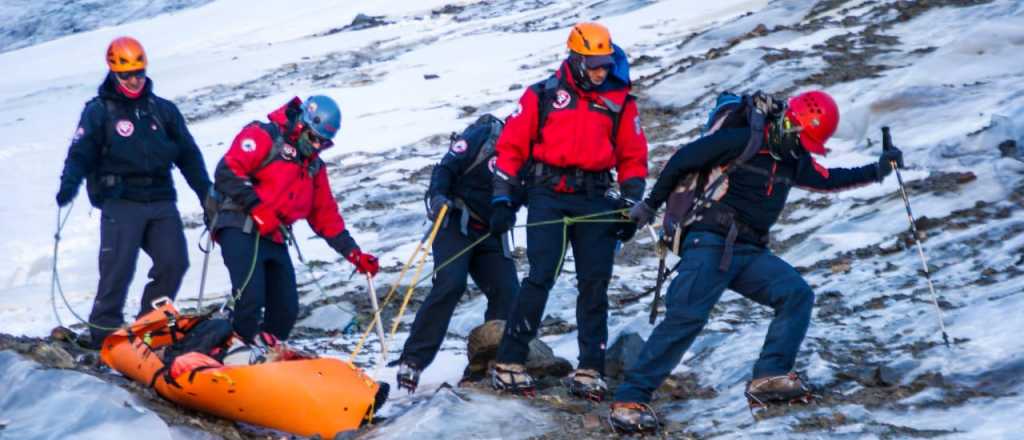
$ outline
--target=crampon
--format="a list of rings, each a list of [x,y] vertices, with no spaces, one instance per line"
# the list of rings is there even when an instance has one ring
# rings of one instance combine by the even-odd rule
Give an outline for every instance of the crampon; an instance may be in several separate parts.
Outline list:
[[[418,386],[421,370],[410,364],[405,362],[401,362],[397,374],[396,380],[399,389],[406,389],[410,394],[415,393]]]
[[[795,373],[784,375],[768,377],[752,380],[748,385],[745,393],[752,416],[757,419],[767,416],[766,412],[771,408],[808,405],[814,402],[814,395],[811,389],[805,385],[799,375]]]
[[[608,422],[612,429],[617,434],[639,434],[643,435],[650,434],[657,434],[660,428],[660,423],[656,413],[648,404],[633,402],[616,402],[611,405],[611,409],[608,414]]]
[[[533,379],[526,371],[524,365],[514,364],[495,364],[491,371],[491,384],[492,388],[499,391],[531,397],[536,396],[536,391]]]
[[[563,381],[571,394],[584,399],[599,403],[603,400],[607,392],[607,386],[605,382],[597,371],[590,369],[579,369],[574,371],[568,376]]]

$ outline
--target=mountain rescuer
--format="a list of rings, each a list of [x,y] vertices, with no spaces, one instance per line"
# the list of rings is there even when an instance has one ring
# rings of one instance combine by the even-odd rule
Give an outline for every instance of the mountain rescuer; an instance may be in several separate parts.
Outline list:
[[[439,264],[446,261],[484,236],[488,237],[469,252],[452,261],[434,276],[432,288],[416,315],[402,353],[397,378],[399,386],[414,391],[418,384],[420,372],[432,362],[442,343],[455,308],[467,287],[467,276],[471,275],[474,281],[487,297],[487,308],[484,314],[485,320],[506,319],[509,304],[519,287],[515,264],[512,259],[504,236],[489,236],[489,228],[493,209],[491,205],[495,144],[502,130],[503,121],[487,113],[453,139],[448,152],[434,168],[429,188],[426,195],[427,218],[434,220],[443,206],[448,204],[447,216],[432,245],[435,261]]]
[[[95,299],[89,318],[91,338],[85,339],[86,344],[98,349],[105,337],[123,323],[123,310],[129,285],[134,275],[139,248],[149,255],[153,263],[141,300],[139,316],[148,312],[153,301],[162,297],[175,298],[188,265],[188,256],[182,221],[176,206],[176,194],[171,173],[172,167],[177,166],[201,202],[211,186],[202,155],[176,105],[153,94],[153,81],[146,76],[148,58],[141,44],[131,37],[118,37],[109,44],[105,55],[109,72],[98,90],[98,96],[87,102],[67,155],[56,200],[60,207],[68,205],[74,198],[82,181],[86,180],[90,203],[102,211],[99,262],[100,276]]]
[[[734,128],[723,127],[679,149],[668,161],[647,199],[633,208],[629,216],[640,226],[652,222],[656,212],[687,175],[730,166],[746,150],[752,134],[765,137],[761,147],[727,175],[724,195],[718,195],[693,219],[680,246],[681,263],[667,293],[665,318],[654,330],[615,395],[610,420],[617,430],[632,432],[657,429],[657,418],[648,405],[653,393],[677,365],[707,321],[711,310],[727,287],[775,312],[746,393],[752,404],[797,399],[808,396],[808,389],[792,369],[810,320],[815,294],[794,268],[767,249],[769,228],[777,221],[792,186],[819,191],[837,191],[880,181],[892,171],[892,163],[902,164],[902,153],[896,148],[883,152],[878,162],[856,168],[827,168],[817,163],[812,155],[826,155],[825,143],[836,131],[840,112],[832,97],[822,91],[810,91],[791,98],[786,107],[768,97],[760,102],[770,102],[763,132],[748,127]]]
[[[531,167],[524,171],[529,223],[549,222],[526,230],[530,270],[513,303],[491,376],[493,388],[526,394],[533,393],[533,380],[524,368],[531,339],[536,338],[548,296],[558,274],[566,241],[571,245],[575,261],[579,292],[575,317],[579,330],[579,366],[566,380],[572,394],[600,401],[606,390],[603,375],[607,337],[608,290],[617,240],[627,241],[636,233],[636,224],[613,222],[623,217],[613,212],[626,206],[621,199],[609,196],[615,168],[622,197],[637,202],[643,195],[647,173],[647,142],[640,124],[637,106],[632,96],[626,54],[613,44],[608,29],[597,23],[579,23],[572,28],[567,41],[569,55],[552,77],[526,89],[498,142],[490,231],[497,236],[506,233],[516,222],[510,194],[519,183],[520,168]],[[564,227],[559,221],[569,217],[585,217]]]
[[[336,102],[327,96],[315,95],[303,102],[296,97],[268,115],[269,122],[255,121],[245,126],[234,140],[215,170],[216,214],[211,230],[221,247],[223,259],[228,269],[237,302],[232,316],[235,332],[250,346],[265,349],[288,338],[298,313],[298,300],[295,273],[285,241],[285,228],[300,219],[306,219],[315,233],[324,238],[331,247],[353,264],[360,273],[375,275],[380,268],[374,255],[362,252],[346,227],[331,190],[324,162],[319,157],[320,153],[333,145],[333,139],[340,128],[341,112]]]

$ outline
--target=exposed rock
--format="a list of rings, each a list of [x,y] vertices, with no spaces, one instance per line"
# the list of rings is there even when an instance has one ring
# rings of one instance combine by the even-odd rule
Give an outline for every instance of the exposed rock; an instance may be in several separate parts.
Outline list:
[[[620,335],[606,352],[605,375],[609,377],[620,377],[630,368],[638,357],[642,349],[645,342],[638,334],[631,332]]]
[[[997,146],[1000,152],[1002,157],[1008,157],[1015,158],[1019,156],[1019,152],[1016,140],[1009,139],[1002,142]]]
[[[469,359],[469,364],[463,374],[463,380],[478,380],[485,375],[496,355],[505,327],[505,320],[491,320],[477,327],[469,333],[467,345],[467,355]],[[545,377],[563,377],[572,370],[572,366],[567,360],[555,356],[553,350],[542,341],[538,339],[533,339],[530,344],[530,350],[526,364],[527,369],[531,375],[539,379]]]
[[[55,345],[46,343],[41,343],[36,345],[32,352],[33,355],[38,358],[40,362],[55,368],[66,369],[71,369],[75,367],[75,362],[73,357],[66,351]]]

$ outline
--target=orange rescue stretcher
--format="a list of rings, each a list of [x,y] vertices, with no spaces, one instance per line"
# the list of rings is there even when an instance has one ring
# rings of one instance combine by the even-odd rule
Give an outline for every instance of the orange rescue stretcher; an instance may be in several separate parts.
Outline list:
[[[171,344],[202,319],[197,316],[181,315],[168,300],[155,305],[154,310],[139,318],[130,328],[118,330],[105,339],[101,351],[101,358],[105,364],[136,381],[153,387],[159,395],[180,405],[224,418],[304,436],[319,435],[324,438],[332,438],[339,432],[357,429],[372,416],[380,385],[351,363],[334,358],[318,358],[280,361],[251,365],[229,365],[212,368],[197,369],[176,379],[171,377],[158,350]]]

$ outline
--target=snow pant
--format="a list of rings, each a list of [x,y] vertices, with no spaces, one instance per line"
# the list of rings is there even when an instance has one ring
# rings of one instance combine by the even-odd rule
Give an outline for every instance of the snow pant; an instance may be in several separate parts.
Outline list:
[[[246,341],[252,341],[260,331],[266,331],[282,341],[287,340],[295,323],[298,312],[298,298],[295,273],[286,245],[261,236],[257,248],[255,233],[245,233],[240,228],[228,227],[216,231],[224,262],[228,269],[232,285],[232,295],[238,295],[238,290],[244,287],[235,304],[232,321],[235,332]]]
[[[88,321],[96,327],[90,327],[91,339],[98,346],[107,335],[124,323],[123,310],[131,280],[134,276],[139,250],[143,250],[152,260],[153,266],[148,275],[150,280],[143,289],[139,316],[152,310],[151,302],[165,296],[174,300],[188,266],[187,245],[180,216],[174,201],[138,202],[110,198],[102,205],[100,248],[98,261],[100,274],[96,297]]]
[[[418,311],[403,349],[402,360],[422,369],[428,366],[434,359],[442,343],[455,309],[467,286],[467,276],[472,276],[473,280],[487,298],[487,306],[484,316],[485,320],[506,319],[509,306],[519,287],[515,264],[512,259],[505,256],[499,238],[491,236],[443,268],[434,276],[432,288]],[[465,249],[487,232],[486,226],[478,225],[484,230],[474,229],[474,223],[469,223],[468,236],[461,233],[456,210],[446,226],[439,230],[432,247],[435,265],[439,265]]]
[[[618,223],[578,223],[569,226],[563,234],[563,223],[558,223],[529,227],[527,231],[527,251],[530,267],[528,276],[523,282],[513,304],[496,358],[498,362],[524,364],[529,352],[529,342],[537,335],[549,293],[554,284],[563,251],[563,235],[571,245],[575,263],[579,293],[576,306],[576,323],[578,327],[579,369],[595,369],[603,374],[608,333],[607,326],[608,305],[607,290],[611,278],[616,242],[615,233],[618,228]],[[607,198],[603,194],[557,193],[545,187],[530,187],[528,194],[528,223],[535,223],[611,211],[620,207],[620,201]],[[609,215],[594,219],[622,218]]]
[[[725,272],[718,269],[726,238],[711,232],[692,232],[686,236],[681,262],[667,292],[665,300],[666,310],[664,320],[654,329],[636,361],[616,391],[615,400],[627,402],[649,402],[653,393],[677,365],[707,322],[711,311],[727,287],[758,303],[771,307],[775,312],[758,360],[754,366],[753,379],[785,374],[793,369],[797,353],[808,329],[814,298],[813,291],[794,268],[767,249],[759,246],[736,242],[731,263]]]

